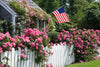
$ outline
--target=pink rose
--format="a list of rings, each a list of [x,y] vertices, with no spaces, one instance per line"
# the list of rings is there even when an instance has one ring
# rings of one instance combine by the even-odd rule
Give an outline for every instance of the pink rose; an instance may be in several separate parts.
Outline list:
[[[16,46],[15,43],[11,43],[11,44],[14,48]]]
[[[46,35],[45,34],[44,39],[47,39],[49,37]]]
[[[80,50],[77,50],[78,53],[80,53]]]
[[[44,56],[47,55],[47,52],[44,50],[43,54]]]
[[[22,54],[20,56],[25,59],[26,57],[26,55]]]
[[[61,32],[60,35],[61,36],[64,34]]]
[[[11,47],[7,50],[11,51],[13,49]]]
[[[38,51],[41,53],[42,53],[42,50]]]
[[[0,64],[0,67],[4,67],[4,64]]]
[[[21,53],[26,53],[27,51],[22,50]]]
[[[14,42],[15,43],[16,43],[16,39],[10,37],[10,40]]]
[[[50,65],[50,67],[53,67],[53,65]]]
[[[44,47],[42,44],[41,46],[42,50]]]
[[[37,39],[37,43],[41,43],[42,41],[42,37],[40,37]]]
[[[29,45],[31,45],[31,47],[35,47],[35,43],[33,42]]]
[[[65,43],[67,42],[63,42],[63,45],[67,44]]]
[[[52,54],[54,53],[50,51],[49,53]]]
[[[49,67],[49,64],[47,62],[46,67]]]
[[[4,51],[0,50],[0,54]]]
[[[6,48],[7,47],[7,43],[4,43],[3,46],[3,48]]]
[[[81,63],[85,62],[81,60],[80,60]]]
[[[36,50],[38,50],[38,46],[36,46]]]

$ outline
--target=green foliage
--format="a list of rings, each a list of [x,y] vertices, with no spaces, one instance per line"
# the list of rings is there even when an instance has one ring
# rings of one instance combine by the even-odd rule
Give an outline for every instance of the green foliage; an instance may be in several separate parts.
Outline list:
[[[100,29],[100,25],[99,27],[100,23],[100,6],[99,2],[95,2],[95,0],[66,0],[68,1],[64,0],[54,0],[54,2],[53,1],[45,0],[47,1],[41,0],[32,0],[35,2],[42,8],[49,13],[53,12],[54,10],[60,7],[60,6],[64,6],[66,8],[66,12],[68,13],[70,20],[71,24],[69,26],[73,25],[71,26],[73,27],[84,28],[91,29],[89,28],[96,29]],[[65,26],[68,30],[68,26],[65,25],[67,24],[59,24],[61,25],[57,24],[56,27],[57,31],[60,31],[62,29],[65,29]],[[54,4],[56,1],[57,5],[55,7],[55,4]],[[68,5],[65,4],[68,3]],[[57,6],[58,4],[59,6],[59,7]],[[57,22],[56,20],[55,22]],[[63,28],[62,27],[63,25]]]
[[[66,9],[66,0],[32,0],[35,2],[44,10],[48,13],[52,14],[50,13],[57,9],[61,7],[62,6],[64,6]],[[58,23],[55,18],[55,17],[51,15],[53,20],[55,23],[54,22],[55,26],[57,32],[58,30],[58,32],[62,30],[63,29],[68,30],[68,27],[71,27],[72,24],[65,23],[59,24]],[[48,24],[51,25],[53,26],[49,27],[52,29],[53,27],[54,29],[53,25],[52,25],[53,23]],[[44,2],[45,2],[45,3],[44,4]]]
[[[49,28],[47,28],[49,32],[54,30],[55,28],[53,21],[51,22],[49,22],[47,27]]]
[[[84,14],[83,10],[85,6],[86,7],[88,4],[89,3],[85,0],[76,0],[72,1],[74,0],[69,0],[69,3],[70,5],[68,9],[70,10],[66,12],[70,13],[69,14],[72,22],[75,23],[81,22],[82,18],[83,19]]]
[[[12,36],[13,32],[12,34],[14,27],[12,23],[8,21],[4,20],[0,20],[0,32],[3,33],[9,32]]]
[[[100,23],[100,3],[92,3],[85,9],[86,15],[85,14],[84,18],[83,22],[80,23],[80,25],[77,25],[81,28],[87,28],[92,29],[90,28],[96,29],[100,29],[100,25],[99,27]]]
[[[56,23],[57,27],[57,31],[59,31],[59,33],[62,29],[68,29],[68,28],[66,24],[67,23],[64,23],[60,24]],[[66,27],[67,27],[67,28],[66,28]]]
[[[19,2],[15,1],[10,1],[9,4],[18,14],[24,15],[26,12],[24,6],[21,6]],[[20,7],[19,8],[19,6],[20,6]]]
[[[57,36],[59,33],[60,32],[52,31],[50,32],[48,32],[48,36],[50,37],[51,42],[55,43],[55,40],[57,40]]]
[[[87,0],[89,3],[96,1],[94,0]]]
[[[27,26],[25,22],[26,20],[24,16],[22,15],[21,15],[17,17],[16,20],[16,24],[15,28],[16,30],[15,35],[22,35],[23,29],[25,29]]]
[[[60,6],[64,6],[62,7],[66,8],[68,7],[68,0],[60,0]]]
[[[100,23],[100,3],[98,2],[94,2],[94,0],[69,0],[69,4],[70,4],[69,8],[68,9],[66,9],[70,11],[66,11],[69,13],[71,21],[72,23],[73,21],[74,25],[75,23],[78,28],[83,28],[92,29],[90,28],[95,29],[100,29],[100,25],[99,27]]]
[[[55,21],[56,31],[61,32],[63,30],[61,29],[69,30],[70,28],[70,23],[68,24],[69,23],[64,23],[58,24],[60,23],[56,22]]]
[[[44,22],[45,20],[46,24],[47,25],[45,25],[49,32],[50,31],[51,31],[55,28],[51,17],[49,16],[51,15],[49,15],[44,11],[37,8],[34,8],[27,5],[26,1],[16,2],[18,1],[13,1],[9,2],[10,6],[20,15],[15,19],[17,19],[16,22],[16,33],[17,35],[21,35],[23,30],[23,29],[31,27],[29,28],[37,28],[37,20],[41,21],[39,22]]]
[[[59,5],[60,1],[58,0],[32,0],[35,2],[44,10],[48,13],[50,13],[54,11],[55,10],[60,7],[60,3]]]
[[[74,28],[70,29],[70,31],[61,30],[63,31],[59,33],[61,34],[56,35],[58,36],[57,37],[56,43],[59,43],[59,41],[61,45],[61,42],[64,46],[65,44],[69,46],[72,45],[74,45],[73,52],[75,53],[72,55],[75,55],[75,62],[85,62],[90,61],[95,59],[96,61],[98,53],[97,49],[98,51],[98,46],[100,43],[99,44],[100,36],[99,38],[100,34],[100,30],[87,29],[89,30],[85,29],[81,30],[81,29],[78,30]]]

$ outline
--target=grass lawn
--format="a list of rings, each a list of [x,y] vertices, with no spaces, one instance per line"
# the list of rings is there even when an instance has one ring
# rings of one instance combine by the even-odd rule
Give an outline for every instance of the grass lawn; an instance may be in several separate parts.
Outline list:
[[[94,61],[81,63],[74,64],[66,66],[64,67],[100,67],[100,57],[99,59]]]

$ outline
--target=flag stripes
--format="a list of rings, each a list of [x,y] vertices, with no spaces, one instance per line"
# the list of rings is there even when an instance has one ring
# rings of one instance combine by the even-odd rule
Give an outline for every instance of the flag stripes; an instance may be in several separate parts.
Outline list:
[[[59,13],[59,11],[57,10],[53,12],[53,14],[56,18],[59,24],[60,23],[69,22],[69,20],[66,13],[65,12]]]

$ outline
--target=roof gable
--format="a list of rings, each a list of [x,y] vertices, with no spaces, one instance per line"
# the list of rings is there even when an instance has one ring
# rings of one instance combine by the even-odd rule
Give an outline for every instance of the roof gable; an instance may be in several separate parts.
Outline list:
[[[24,0],[28,2],[28,5],[34,8],[40,8],[38,9],[42,10],[38,5],[31,0]],[[8,2],[10,1],[14,1],[12,0],[1,0],[3,1],[7,4],[9,5]],[[14,0],[17,1],[24,1],[22,0]]]
[[[4,8],[12,15],[17,15],[16,12],[13,11],[4,1],[0,0],[0,5]]]
[[[9,1],[14,1],[12,0],[0,0],[0,5],[5,9],[13,16],[17,16],[17,14],[9,5]],[[38,5],[31,0],[26,0],[28,3],[28,5],[34,8],[38,8],[38,9],[42,10]],[[17,1],[24,1],[22,0],[14,0]]]

